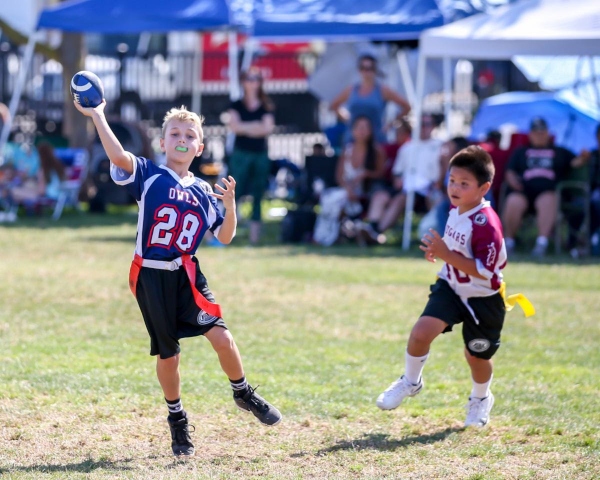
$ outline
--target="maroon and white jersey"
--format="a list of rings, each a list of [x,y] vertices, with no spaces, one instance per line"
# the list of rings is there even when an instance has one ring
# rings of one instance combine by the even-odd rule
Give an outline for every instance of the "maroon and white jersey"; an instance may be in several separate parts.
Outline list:
[[[461,254],[465,257],[476,261],[477,270],[485,279],[470,276],[454,267],[445,263],[438,276],[446,281],[462,300],[471,297],[483,297],[495,294],[500,288],[502,280],[502,269],[506,266],[507,256],[501,222],[498,216],[487,201],[462,214],[458,214],[458,208],[452,208],[444,232],[443,239],[450,250]]]

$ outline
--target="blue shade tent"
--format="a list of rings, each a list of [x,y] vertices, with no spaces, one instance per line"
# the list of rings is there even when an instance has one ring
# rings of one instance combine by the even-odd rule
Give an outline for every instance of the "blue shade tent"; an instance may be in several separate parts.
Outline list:
[[[258,0],[256,4],[253,35],[260,38],[277,38],[285,37],[288,41],[295,39],[301,40],[318,38],[336,40],[364,39],[377,40],[391,39],[396,40],[417,38],[422,30],[444,24],[444,18],[435,0],[373,0],[367,1],[345,0]]]
[[[540,116],[546,119],[550,133],[555,136],[555,143],[578,153],[583,149],[592,149],[597,147],[595,131],[600,119],[600,111],[585,104],[572,95],[563,93],[543,92],[510,92],[490,97],[482,102],[472,122],[471,138],[475,140],[482,140],[490,130],[497,130],[507,125],[513,125],[518,132],[528,132],[531,119],[535,116]]]
[[[38,28],[57,29],[76,32],[119,33],[158,32],[196,30],[201,30],[228,26],[230,22],[230,12],[226,0],[178,0],[172,3],[156,0],[73,0],[43,10],[38,21]]]

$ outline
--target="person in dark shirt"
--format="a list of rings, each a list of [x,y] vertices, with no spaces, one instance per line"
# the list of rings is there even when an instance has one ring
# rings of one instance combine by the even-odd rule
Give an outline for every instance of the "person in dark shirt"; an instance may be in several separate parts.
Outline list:
[[[557,209],[557,196],[555,190],[557,183],[568,175],[571,168],[581,166],[585,163],[585,156],[576,157],[570,150],[553,145],[549,134],[547,122],[542,117],[536,117],[531,121],[529,135],[529,145],[516,149],[510,159],[504,176],[508,186],[508,192],[502,210],[502,219],[505,231],[506,248],[510,254],[515,249],[515,238],[523,217],[527,211],[535,211],[538,234],[532,254],[538,257],[545,256],[548,244],[548,239],[555,225]]]
[[[238,198],[243,195],[250,194],[253,198],[249,237],[250,244],[257,244],[260,238],[261,224],[261,202],[268,185],[268,179],[270,172],[270,161],[268,155],[267,136],[273,132],[274,126],[273,103],[265,93],[263,89],[263,80],[258,67],[252,67],[240,75],[243,89],[243,98],[230,104],[228,128],[236,135],[233,151],[229,161],[230,174],[236,178],[237,184],[236,194]]]

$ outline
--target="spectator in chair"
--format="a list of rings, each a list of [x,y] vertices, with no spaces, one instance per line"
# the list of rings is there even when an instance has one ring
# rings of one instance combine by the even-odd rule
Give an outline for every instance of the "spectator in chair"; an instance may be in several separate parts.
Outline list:
[[[541,257],[545,255],[549,241],[549,237],[555,225],[557,209],[557,196],[555,190],[557,183],[568,175],[570,169],[583,166],[589,158],[589,154],[584,153],[577,157],[569,150],[552,144],[546,120],[541,117],[534,117],[530,123],[529,144],[514,151],[508,163],[505,175],[508,191],[504,204],[501,208],[507,250],[509,254],[514,250],[516,237],[523,217],[528,211],[535,212],[538,234],[532,256]]]
[[[357,117],[364,116],[370,120],[376,141],[380,144],[386,143],[386,131],[388,126],[383,123],[386,106],[388,102],[393,102],[401,109],[396,118],[400,119],[406,116],[410,110],[409,102],[388,86],[380,83],[377,79],[379,74],[377,61],[373,55],[363,54],[358,58],[358,68],[360,75],[360,80],[357,84],[346,87],[331,103],[330,110],[337,112],[338,118],[349,117],[345,119],[352,125]],[[351,131],[346,131],[346,141],[350,141]],[[342,112],[341,107],[345,105],[349,113]]]
[[[380,243],[385,242],[385,237],[383,233],[389,226],[389,220],[384,217],[393,199],[400,193],[394,186],[394,177],[392,172],[399,150],[410,141],[412,133],[412,128],[409,122],[405,119],[401,119],[395,123],[395,142],[383,145],[386,159],[382,187],[373,193],[369,206],[366,223],[361,227],[368,240]],[[398,216],[394,216],[394,222]]]
[[[274,105],[263,89],[263,81],[259,68],[253,67],[241,73],[243,96],[240,100],[233,102],[229,108],[229,128],[235,135],[235,142],[233,151],[229,161],[230,174],[237,180],[236,194],[238,198],[245,193],[250,193],[253,198],[249,237],[250,244],[254,245],[259,242],[261,230],[261,206],[262,198],[267,188],[271,165],[268,155],[267,137],[274,131]]]
[[[341,227],[347,237],[353,237],[358,233],[355,225],[360,222],[359,218],[363,209],[363,202],[371,197],[382,185],[383,173],[385,158],[383,150],[375,141],[370,121],[367,117],[360,116],[355,119],[351,129],[352,133],[352,141],[347,144],[338,160],[336,168],[336,182],[339,186],[323,190],[320,200],[321,211],[318,216],[313,237],[315,242],[322,245],[331,245],[337,240],[339,231],[338,221],[344,216],[348,221]]]
[[[419,141],[411,141],[398,150],[397,158],[392,169],[393,181],[392,197],[381,216],[377,224],[370,223],[369,232],[373,228],[377,235],[381,235],[389,228],[394,225],[399,217],[405,209],[408,190],[415,190],[415,211],[427,211],[431,206],[431,195],[440,187],[440,159],[442,142],[431,137],[436,124],[433,116],[426,114],[422,118]]]

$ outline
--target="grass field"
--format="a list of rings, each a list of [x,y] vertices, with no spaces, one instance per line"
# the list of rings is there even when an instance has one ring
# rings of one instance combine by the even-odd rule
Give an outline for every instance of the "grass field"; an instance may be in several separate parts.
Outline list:
[[[464,408],[471,386],[459,332],[437,339],[425,371],[426,388],[393,412],[382,412],[373,405],[378,394],[402,372],[404,348],[409,331],[423,307],[437,267],[421,259],[416,250],[403,255],[397,246],[362,249],[350,246],[327,249],[270,245],[249,249],[242,234],[228,248],[200,248],[199,259],[241,350],[250,383],[261,385],[259,392],[279,407],[285,418],[279,426],[269,429],[235,408],[227,381],[208,342],[202,338],[182,340],[183,402],[195,427],[196,457],[178,462],[171,455],[165,407],[154,372],[154,360],[148,354],[149,342],[136,304],[126,284],[135,235],[135,216],[127,212],[104,217],[69,215],[57,223],[39,218],[0,228],[0,473],[2,479],[80,479],[308,478],[495,479],[600,479],[600,332],[599,321],[600,265],[551,257],[544,263],[533,263],[525,256],[517,258],[505,269],[509,293],[525,292],[537,308],[537,316],[525,319],[520,309],[508,313],[502,346],[497,355],[493,390],[497,400],[489,427],[463,430]]]

